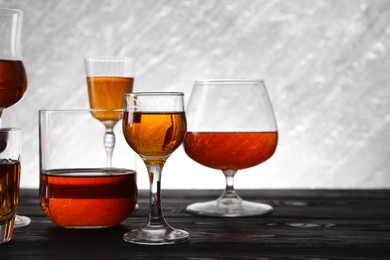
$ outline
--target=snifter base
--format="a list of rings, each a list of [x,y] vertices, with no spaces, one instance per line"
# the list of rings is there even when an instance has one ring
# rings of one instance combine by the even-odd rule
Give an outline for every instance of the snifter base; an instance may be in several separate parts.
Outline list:
[[[153,227],[145,226],[145,227],[131,231],[127,232],[123,236],[124,241],[135,244],[150,245],[164,245],[180,243],[185,242],[189,239],[189,233],[186,231],[178,229],[174,229],[170,226],[158,227]]]
[[[222,198],[212,201],[196,203],[188,205],[186,209],[189,213],[196,215],[204,216],[221,217],[240,217],[257,216],[271,213],[273,210],[272,206],[266,204],[260,203],[251,202],[237,199]]]

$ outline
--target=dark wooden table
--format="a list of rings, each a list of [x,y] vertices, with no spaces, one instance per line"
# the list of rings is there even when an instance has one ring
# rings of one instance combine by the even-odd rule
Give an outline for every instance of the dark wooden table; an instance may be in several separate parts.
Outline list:
[[[122,240],[122,234],[129,230],[142,226],[146,220],[148,209],[148,192],[140,191],[139,209],[127,220],[122,225],[112,228],[93,230],[64,229],[53,224],[45,218],[39,206],[37,190],[22,190],[18,214],[32,217],[32,223],[28,226],[15,229],[13,239],[8,243],[0,245],[0,259],[168,259],[172,258],[181,259],[390,259],[390,190],[251,190],[239,191],[240,195],[249,200],[270,203],[274,208],[274,212],[267,216],[240,218],[219,218],[195,217],[185,212],[185,206],[191,203],[216,198],[221,191],[203,191],[169,190],[163,191],[163,206],[166,219],[174,227],[184,229],[190,232],[191,238],[189,242],[181,244],[164,246],[147,246],[128,244]]]

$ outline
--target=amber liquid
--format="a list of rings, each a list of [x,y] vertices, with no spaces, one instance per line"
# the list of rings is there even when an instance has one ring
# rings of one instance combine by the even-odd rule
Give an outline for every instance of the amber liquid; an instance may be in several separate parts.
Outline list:
[[[195,161],[205,166],[221,170],[238,170],[248,168],[259,164],[265,161],[271,157],[276,149],[278,136],[276,132],[187,132],[184,142],[184,148],[187,155]]]
[[[117,77],[87,77],[88,92],[89,96],[90,105],[91,109],[106,109],[110,110],[123,109],[124,107],[124,94],[127,93],[132,92],[133,86],[133,78]],[[92,113],[94,117],[101,121],[109,126],[115,125],[118,120],[122,118],[122,113],[112,112],[98,113]]]
[[[143,158],[146,164],[160,163],[164,162],[167,158],[183,141],[186,130],[186,121],[184,112],[166,113],[147,113],[135,112],[133,113],[125,112],[123,122],[123,130],[125,138],[131,148]]]
[[[114,226],[119,224],[127,218],[133,210],[137,202],[138,192],[136,182],[136,176],[135,172],[127,169],[109,168],[101,168],[97,169],[64,169],[47,171],[41,173],[40,191],[40,200],[43,211],[50,220],[60,226],[71,228],[94,228]]]
[[[0,110],[11,106],[16,103],[22,98],[27,87],[27,77],[25,69],[22,61],[10,60],[0,60]]]
[[[21,166],[18,161],[4,161],[0,163],[0,225],[12,219],[15,214],[18,203],[19,186],[20,178]]]

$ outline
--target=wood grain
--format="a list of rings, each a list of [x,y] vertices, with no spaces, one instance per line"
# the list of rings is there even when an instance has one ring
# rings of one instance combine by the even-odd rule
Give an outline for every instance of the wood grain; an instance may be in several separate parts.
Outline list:
[[[243,190],[239,192],[245,199],[268,203],[274,207],[274,213],[265,216],[242,218],[213,218],[193,216],[185,212],[185,206],[193,202],[215,199],[221,192],[214,190],[167,190],[163,192],[163,205],[166,219],[172,226],[190,231],[191,238],[188,243],[169,246],[141,246],[129,244],[122,240],[122,235],[128,230],[140,227],[146,220],[148,209],[148,191],[140,191],[139,209],[127,220],[119,226],[105,229],[91,230],[64,229],[56,226],[44,217],[39,205],[37,190],[22,190],[20,205],[18,212],[32,217],[32,222],[29,226],[16,229],[12,241],[0,246],[0,259],[39,259],[84,259],[88,257],[92,259],[165,259],[169,258],[188,259],[390,259],[390,190]]]

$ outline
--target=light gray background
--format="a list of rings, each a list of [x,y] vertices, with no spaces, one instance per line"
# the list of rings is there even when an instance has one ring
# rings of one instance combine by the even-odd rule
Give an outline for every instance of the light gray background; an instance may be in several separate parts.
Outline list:
[[[125,0],[117,1],[71,0],[50,1],[40,0],[0,0],[0,7],[16,8],[25,11],[22,43],[23,57],[30,81],[24,99],[4,113],[3,125],[23,128],[23,187],[38,187],[39,174],[37,110],[43,108],[88,108],[83,58],[92,55],[118,55],[133,56],[137,59],[135,91],[184,91],[188,98],[195,78],[264,78],[278,120],[280,139],[276,154],[267,163],[238,173],[236,180],[236,188],[390,188],[390,0],[297,0],[293,1],[233,0]],[[163,176],[163,188],[224,188],[222,173],[205,168],[190,160],[180,148],[167,162]],[[144,167],[139,167],[139,188],[148,188]]]

